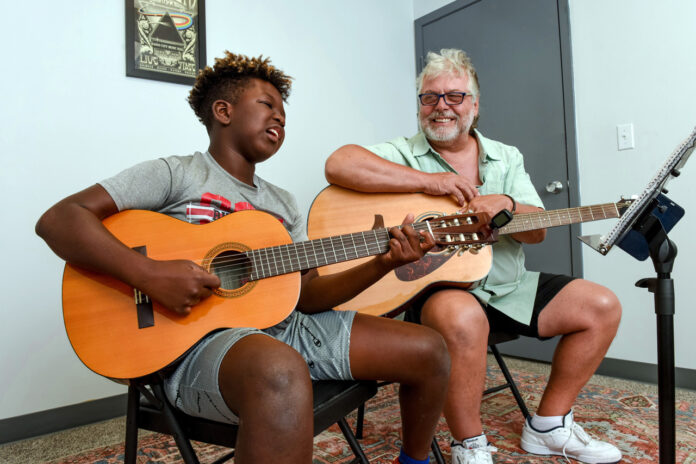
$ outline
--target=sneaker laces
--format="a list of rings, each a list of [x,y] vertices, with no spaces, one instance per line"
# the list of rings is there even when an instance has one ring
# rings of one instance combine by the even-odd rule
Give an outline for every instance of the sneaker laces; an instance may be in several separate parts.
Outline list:
[[[574,422],[570,428],[570,433],[563,446],[562,452],[564,457],[568,463],[572,463],[566,454],[566,449],[570,441],[574,436],[586,446],[590,445],[593,440],[584,430],[581,426]]]
[[[484,447],[472,448],[467,451],[471,451],[474,456],[475,456],[479,453],[485,452],[486,453],[493,453],[498,451],[498,449],[494,446],[490,444],[488,444],[488,445]]]
[[[485,447],[467,448],[465,453],[468,454],[476,460],[479,458],[490,458],[491,453],[497,452],[499,450],[489,443]]]
[[[465,455],[472,457],[476,459],[489,457],[490,459],[490,454],[498,451],[498,449],[494,446],[489,443],[485,446],[481,446],[470,448],[465,447],[460,443],[456,443],[452,442],[452,447],[461,447],[464,451]]]

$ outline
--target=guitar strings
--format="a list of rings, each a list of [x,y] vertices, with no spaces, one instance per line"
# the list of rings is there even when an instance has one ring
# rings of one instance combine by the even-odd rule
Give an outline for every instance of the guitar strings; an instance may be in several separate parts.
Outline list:
[[[248,267],[253,259],[266,260],[262,265],[270,266],[275,265],[280,259],[281,263],[301,262],[300,252],[307,257],[304,261],[310,261],[312,256],[322,257],[327,263],[332,254],[336,260],[339,256],[350,256],[349,251],[359,254],[369,251],[371,247],[377,246],[379,251],[385,247],[389,240],[388,229],[378,229],[366,237],[364,232],[330,237],[251,250],[245,252],[241,251],[229,258],[213,258],[215,270],[226,269],[239,264],[243,268]],[[356,236],[361,236],[362,244],[355,244]],[[345,238],[352,240],[352,244],[348,245],[344,242]],[[312,253],[307,252],[309,246]],[[288,256],[283,256],[284,252]]]
[[[501,229],[501,233],[506,234],[513,233],[521,230],[527,228],[545,225],[551,227],[566,224],[566,220],[571,221],[580,221],[587,222],[611,218],[619,217],[616,203],[607,203],[604,204],[547,211],[543,211],[519,214],[515,215],[512,221]],[[592,217],[585,219],[584,216],[589,214]]]
[[[250,276],[255,273],[259,276],[269,276],[280,275],[308,268],[312,268],[385,252],[389,248],[385,246],[389,239],[388,229],[376,229],[372,234],[380,233],[387,236],[380,241],[376,237],[370,237],[371,243],[367,243],[364,232],[294,243],[242,252],[232,258],[219,258],[214,260],[215,272],[232,278]],[[545,211],[519,214],[514,217],[514,222],[505,226],[505,233],[509,233],[514,229],[532,224],[536,221],[540,223],[545,222],[553,226],[555,215],[561,226],[564,218],[583,220],[583,213],[592,215],[592,220],[607,219],[607,207],[610,213],[616,214],[616,203],[605,204],[551,211]],[[427,223],[415,223],[411,224],[415,229],[427,230]],[[437,232],[436,228],[445,227],[436,224],[432,231],[433,235],[440,236],[449,234]],[[364,244],[356,244],[354,238],[361,234]],[[343,238],[351,237],[353,244],[346,247]],[[324,251],[324,244],[330,247],[330,252]],[[378,247],[373,254],[370,250],[373,246]],[[317,251],[317,245],[322,247],[322,251]],[[311,254],[305,248],[310,245]],[[595,214],[605,216],[595,218]],[[337,243],[341,249],[336,249]],[[295,257],[290,256],[294,251]],[[258,258],[260,265],[255,262]],[[255,271],[249,272],[250,267]],[[300,250],[304,256],[300,257]],[[287,256],[283,256],[284,250]]]
[[[307,268],[312,268],[334,263],[371,255],[379,254],[387,251],[390,238],[387,228],[375,230],[325,238],[258,249],[245,252],[241,251],[230,257],[223,257],[201,260],[198,264],[209,263],[216,273],[226,278],[243,278],[253,275],[267,277],[294,272]],[[449,235],[438,231],[436,229],[451,227],[447,225],[441,226],[436,223],[431,229],[434,235],[438,236]],[[413,223],[412,226],[417,230],[427,231],[429,226],[425,223]],[[348,238],[352,240],[352,244],[346,244],[343,240]],[[358,245],[355,241],[357,236],[363,243]],[[340,249],[336,249],[336,245],[340,245]],[[310,251],[306,250],[309,245]],[[295,257],[290,256],[293,252]]]

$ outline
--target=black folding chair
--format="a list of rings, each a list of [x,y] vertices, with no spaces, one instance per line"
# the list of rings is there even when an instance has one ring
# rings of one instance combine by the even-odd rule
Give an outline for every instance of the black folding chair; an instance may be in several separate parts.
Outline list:
[[[135,464],[138,447],[138,429],[149,430],[165,434],[172,435],[186,464],[198,464],[199,461],[191,445],[190,440],[198,441],[234,449],[239,426],[226,423],[217,422],[187,415],[173,407],[167,399],[163,389],[162,376],[155,374],[146,378],[131,380],[129,385],[125,451],[124,464]],[[364,464],[370,464],[344,417],[360,406],[377,393],[377,383],[373,381],[313,381],[314,414],[314,432],[315,436],[333,424],[338,424],[356,458],[353,462]],[[214,464],[225,462],[234,456],[234,450],[215,461]]]

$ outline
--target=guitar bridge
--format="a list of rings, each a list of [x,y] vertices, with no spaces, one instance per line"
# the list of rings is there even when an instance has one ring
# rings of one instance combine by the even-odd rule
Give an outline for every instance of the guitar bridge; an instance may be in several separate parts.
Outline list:
[[[138,289],[134,288],[134,300],[137,314],[138,328],[141,329],[154,326],[154,312],[152,302],[148,295],[142,292]],[[139,246],[132,249],[147,257],[147,251],[146,246]]]

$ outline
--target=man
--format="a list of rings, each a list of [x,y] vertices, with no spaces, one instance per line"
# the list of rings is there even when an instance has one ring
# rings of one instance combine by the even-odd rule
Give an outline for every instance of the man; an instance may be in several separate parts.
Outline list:
[[[443,289],[430,294],[416,315],[420,322],[439,331],[445,337],[452,364],[447,398],[444,411],[452,436],[453,463],[491,463],[495,448],[489,444],[483,431],[479,413],[485,378],[487,339],[490,328],[503,329],[542,339],[559,335],[561,339],[555,351],[550,378],[536,413],[523,426],[521,445],[528,452],[545,455],[560,454],[589,463],[619,462],[622,454],[613,445],[591,439],[573,419],[572,406],[580,390],[598,367],[618,329],[621,307],[614,294],[600,285],[571,277],[525,271],[522,243],[539,243],[545,238],[545,229],[503,236],[494,246],[492,269],[484,284],[475,290]],[[440,54],[429,52],[426,65],[417,80],[420,132],[409,139],[403,138],[365,148],[355,145],[340,147],[326,162],[326,176],[329,182],[357,190],[371,192],[423,192],[434,195],[453,195],[468,210],[493,214],[505,208],[515,213],[540,211],[543,205],[524,169],[522,156],[517,149],[486,138],[476,128],[479,106],[479,88],[476,73],[467,55],[460,50],[443,49]]]
[[[302,276],[302,287],[296,311],[279,324],[265,330],[238,328],[219,331],[203,339],[164,381],[169,400],[187,414],[239,424],[235,463],[311,463],[313,446],[312,379],[383,379],[401,383],[403,446],[395,464],[427,463],[429,446],[444,402],[450,362],[442,336],[426,327],[348,312],[325,310],[347,300],[400,264],[418,259],[435,244],[430,234],[417,234],[411,226],[391,229],[390,251],[341,274],[320,278],[314,269]],[[256,176],[254,167],[277,152],[285,139],[285,103],[290,91],[290,78],[261,57],[253,58],[229,53],[199,73],[188,101],[210,136],[209,151],[188,156],[175,156],[145,162],[62,200],[44,213],[35,228],[57,254],[71,263],[115,277],[142,291],[171,311],[196,318],[196,304],[221,285],[219,278],[189,260],[155,261],[128,248],[102,227],[102,219],[126,209],[149,209],[191,222],[205,223],[236,211],[255,208],[272,214],[282,221],[295,242],[306,240],[303,221],[292,195]]]

